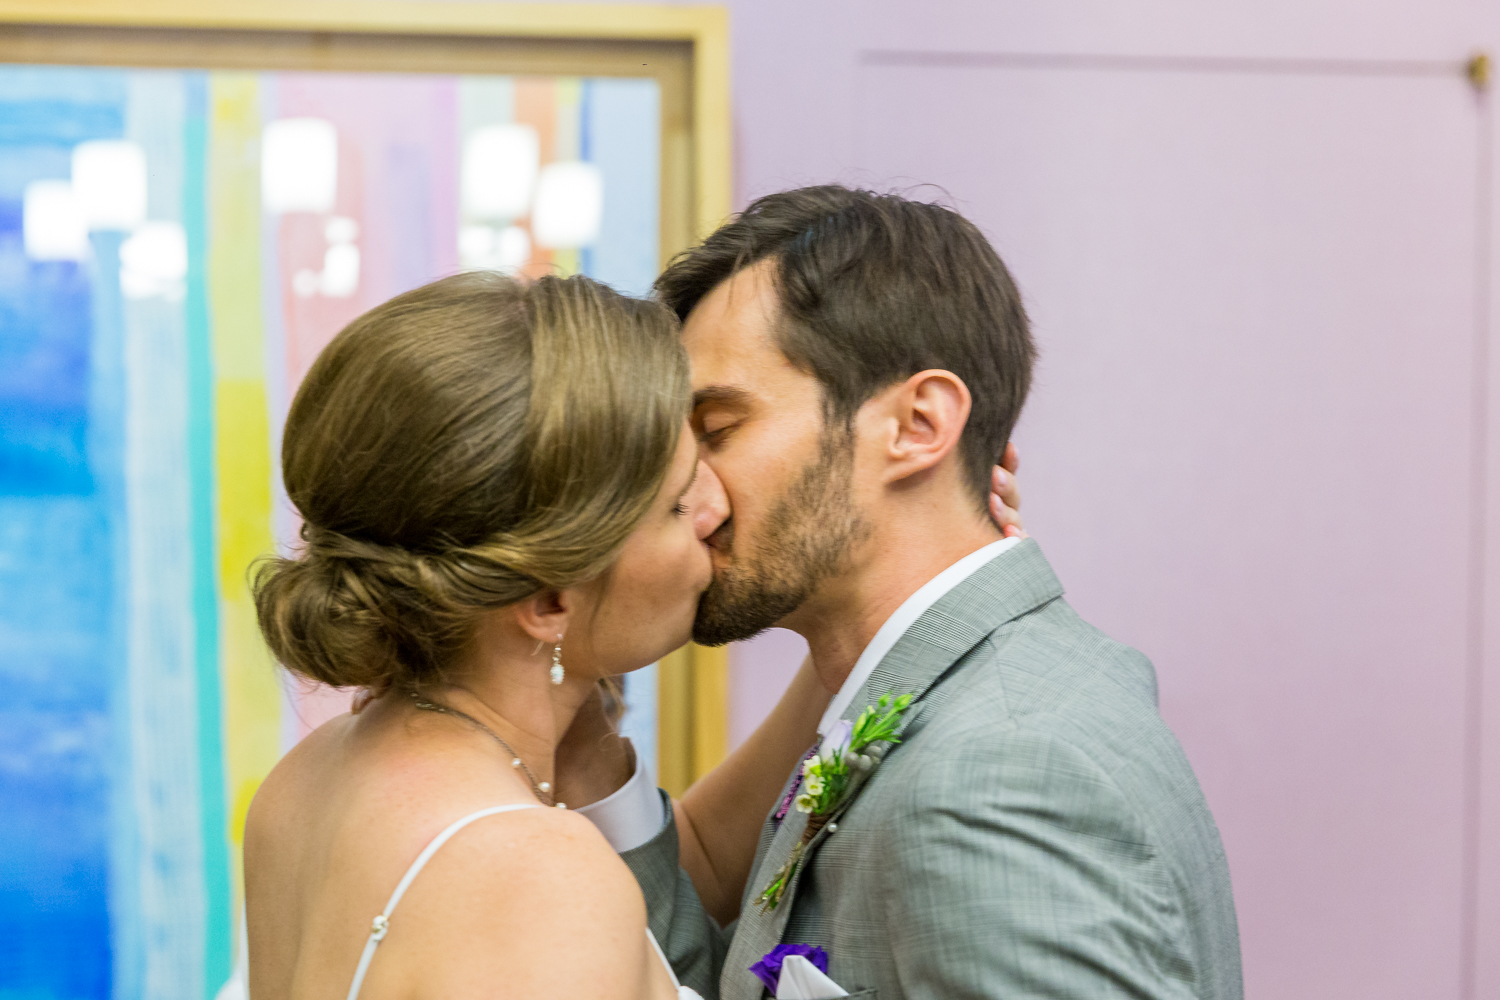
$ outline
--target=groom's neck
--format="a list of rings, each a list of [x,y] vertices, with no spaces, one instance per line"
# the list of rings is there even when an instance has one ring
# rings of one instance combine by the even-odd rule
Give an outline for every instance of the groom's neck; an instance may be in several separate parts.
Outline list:
[[[830,692],[838,692],[861,654],[888,618],[916,591],[961,558],[1003,537],[989,517],[977,511],[973,500],[966,493],[957,496],[913,498],[886,501],[868,514],[870,531],[859,545],[847,571],[825,581],[811,597],[781,624],[806,638],[819,678]]]

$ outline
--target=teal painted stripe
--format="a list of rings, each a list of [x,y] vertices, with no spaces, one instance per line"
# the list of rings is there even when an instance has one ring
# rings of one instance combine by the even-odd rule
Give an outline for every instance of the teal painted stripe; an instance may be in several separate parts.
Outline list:
[[[187,71],[183,76],[186,100],[182,216],[190,254],[186,293],[188,403],[188,463],[190,480],[193,563],[193,602],[195,622],[201,812],[206,899],[205,964],[206,996],[212,998],[232,971],[233,929],[232,890],[221,707],[219,597],[215,575],[216,547],[214,459],[212,333],[207,284],[208,238],[208,73]]]

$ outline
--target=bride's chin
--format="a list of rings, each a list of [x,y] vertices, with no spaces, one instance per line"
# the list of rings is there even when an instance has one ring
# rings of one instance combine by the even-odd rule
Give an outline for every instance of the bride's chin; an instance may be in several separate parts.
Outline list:
[[[658,662],[663,658],[689,644],[692,638],[692,621],[690,617],[680,630],[657,645],[658,652],[651,659],[632,668],[629,673]]]

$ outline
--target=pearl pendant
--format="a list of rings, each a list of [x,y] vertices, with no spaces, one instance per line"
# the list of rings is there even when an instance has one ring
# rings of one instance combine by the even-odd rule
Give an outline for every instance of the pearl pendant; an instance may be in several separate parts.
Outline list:
[[[542,793],[551,793],[551,786],[549,782],[544,781],[539,783],[538,788]]]

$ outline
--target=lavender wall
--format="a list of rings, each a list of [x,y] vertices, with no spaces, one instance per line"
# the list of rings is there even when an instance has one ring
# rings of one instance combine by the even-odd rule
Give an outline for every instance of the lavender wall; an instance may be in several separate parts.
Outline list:
[[[1492,350],[1495,153],[1492,103],[1465,83],[1460,66],[1473,50],[1500,51],[1500,4],[1434,0],[1242,0],[1228,5],[1161,0],[1020,3],[1013,0],[736,0],[732,10],[739,202],[777,188],[826,178],[878,185],[934,182],[988,232],[1021,281],[1044,353],[1040,376],[1021,430],[1027,520],[1084,616],[1150,655],[1159,669],[1164,713],[1185,744],[1221,825],[1235,881],[1250,997],[1500,998],[1500,397],[1500,351]],[[735,650],[733,732],[742,737],[774,700],[801,651],[796,637],[775,633]]]
[[[734,6],[740,197],[810,180],[938,184],[991,235],[1022,283],[1044,352],[1039,382],[1020,431],[1029,523],[1086,617],[1148,653],[1159,667],[1165,714],[1184,742],[1220,821],[1235,878],[1251,997],[1500,997],[1497,824],[1500,700],[1489,626],[1500,591],[1484,528],[1500,514],[1500,484],[1485,492],[1493,442],[1489,353],[1491,112],[1460,75],[1462,60],[1500,34],[1460,3],[1070,3],[753,3]],[[751,728],[799,651],[793,638],[774,635],[736,651],[735,732]],[[1478,741],[1487,688],[1490,742]]]

